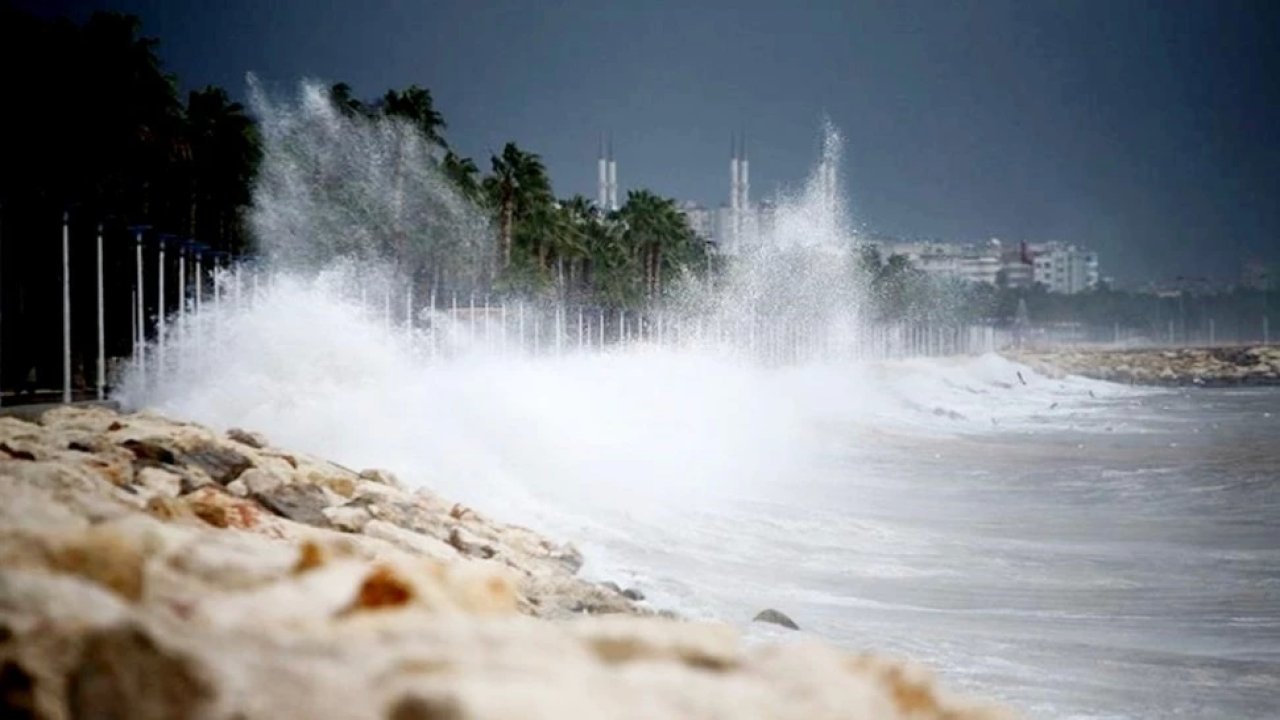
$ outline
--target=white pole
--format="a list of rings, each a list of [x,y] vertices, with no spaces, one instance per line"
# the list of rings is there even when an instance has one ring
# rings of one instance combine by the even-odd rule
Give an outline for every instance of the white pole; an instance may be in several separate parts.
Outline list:
[[[165,244],[162,238],[158,246],[158,252],[157,275],[159,306],[157,321],[157,363],[159,367],[159,373],[163,373],[166,366],[165,359],[166,329],[166,304],[164,268],[165,252]]]
[[[130,313],[131,319],[131,335],[133,342],[134,355],[137,356],[138,342],[137,313],[133,311],[137,303],[137,290],[132,290],[131,295]]]
[[[138,367],[145,378],[145,291],[143,271],[143,231],[139,228],[136,233],[136,278],[135,311],[136,332],[135,357]]]
[[[187,260],[185,247],[180,247],[178,258],[178,280],[179,300],[177,332],[180,338],[185,337],[186,325],[186,272]],[[256,275],[255,277],[255,290],[256,288]]]
[[[198,249],[195,255],[195,284],[194,311],[198,317],[201,310],[202,302],[202,287],[203,283],[202,262],[202,254]]]
[[[413,291],[412,286],[409,286],[406,291],[406,314],[405,325],[406,335],[412,336],[413,324]]]
[[[69,212],[64,211],[62,240],[63,310],[63,397],[64,403],[70,403],[72,399],[71,378],[71,319],[70,296],[69,255]]]
[[[103,270],[103,226],[99,222],[97,237],[97,318],[98,342],[97,373],[97,397],[99,401],[105,399],[105,340]]]

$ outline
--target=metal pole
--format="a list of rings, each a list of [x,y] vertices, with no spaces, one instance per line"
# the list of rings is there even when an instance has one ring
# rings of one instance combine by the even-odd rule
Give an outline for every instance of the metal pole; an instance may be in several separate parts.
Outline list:
[[[130,315],[131,317],[131,336],[133,343],[134,354],[137,355],[138,341],[137,314],[132,310],[136,307],[137,299],[137,293],[134,289],[131,293]]]
[[[180,336],[185,335],[186,299],[186,271],[187,259],[185,247],[179,247],[178,280],[179,298],[178,321],[178,332]],[[255,277],[255,291],[256,289],[256,275]]]
[[[97,330],[98,334],[97,377],[97,400],[105,400],[105,339],[103,269],[103,229],[100,222],[98,226],[96,251],[97,265]]]
[[[203,253],[197,249],[195,256],[195,284],[194,311],[198,317],[201,310],[202,302],[202,287],[203,283],[202,264]]]
[[[136,233],[136,271],[135,316],[136,328],[135,359],[140,370],[145,378],[145,290],[143,272],[143,231],[139,228]]]
[[[66,404],[72,401],[71,377],[71,325],[69,255],[69,212],[64,211],[62,241],[63,309],[63,400]]]
[[[159,372],[163,373],[166,365],[165,360],[166,330],[166,318],[167,310],[165,288],[165,243],[162,237],[158,244],[157,278],[158,290],[157,341],[157,361]]]
[[[411,335],[413,328],[413,290],[411,285],[406,291],[406,310],[405,329],[407,335]]]

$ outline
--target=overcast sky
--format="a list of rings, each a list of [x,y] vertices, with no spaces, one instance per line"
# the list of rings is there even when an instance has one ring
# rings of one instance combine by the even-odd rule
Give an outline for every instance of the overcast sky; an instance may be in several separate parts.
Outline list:
[[[350,83],[362,97],[415,83],[430,88],[449,125],[447,140],[486,169],[488,154],[510,139],[544,156],[559,195],[595,195],[595,155],[601,130],[613,133],[621,190],[646,186],[668,196],[714,204],[727,197],[729,133],[745,129],[749,137],[755,199],[802,182],[818,151],[820,121],[825,113],[845,135],[844,175],[856,225],[869,232],[963,240],[990,238],[1070,241],[1099,249],[1104,273],[1132,282],[1187,275],[1235,278],[1246,258],[1280,259],[1280,3],[1205,1],[1002,2],[711,1],[611,3],[582,0],[509,2],[253,0],[71,2],[30,0],[25,5],[82,18],[97,7],[141,15],[146,34],[160,38],[162,59],[187,88],[219,83],[244,98],[246,72],[252,71],[277,91],[288,92],[301,77]]]

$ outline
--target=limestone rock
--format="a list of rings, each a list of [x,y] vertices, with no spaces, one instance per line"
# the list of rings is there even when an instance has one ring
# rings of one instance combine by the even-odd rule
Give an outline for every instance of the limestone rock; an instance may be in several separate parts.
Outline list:
[[[185,452],[180,456],[183,464],[195,467],[207,474],[214,482],[224,486],[236,479],[246,470],[252,467],[252,463],[246,456],[232,449],[213,444],[208,444]]]
[[[262,494],[272,492],[284,484],[284,479],[272,472],[257,468],[249,468],[241,474],[237,481],[243,483],[248,495]]]
[[[793,630],[800,630],[799,626],[789,617],[780,611],[771,608],[760,611],[753,619],[754,622],[761,622],[775,624]]]
[[[262,492],[252,493],[252,497],[273,513],[297,522],[320,527],[329,527],[329,522],[323,511],[330,505],[327,497],[319,487],[312,485],[283,484]]]
[[[226,433],[227,437],[232,440],[255,449],[261,449],[266,448],[269,444],[265,436],[260,433],[250,431],[238,428],[231,428]]]
[[[359,478],[384,485],[401,490],[405,489],[404,485],[397,476],[389,471],[381,469],[364,469],[359,474]]]

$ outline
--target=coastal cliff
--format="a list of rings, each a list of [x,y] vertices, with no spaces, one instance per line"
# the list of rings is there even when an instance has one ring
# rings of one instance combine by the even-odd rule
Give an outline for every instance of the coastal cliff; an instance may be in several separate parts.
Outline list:
[[[574,548],[484,516],[423,489],[410,490],[385,470],[355,470],[272,446],[264,436],[237,429],[225,434],[151,414],[119,414],[107,409],[64,407],[46,412],[39,422],[0,417],[0,706],[6,717],[255,718],[865,718],[1009,718],[1004,709],[948,694],[916,665],[807,642],[749,646],[727,625],[683,621],[636,602],[634,594],[578,577],[582,558]]]

